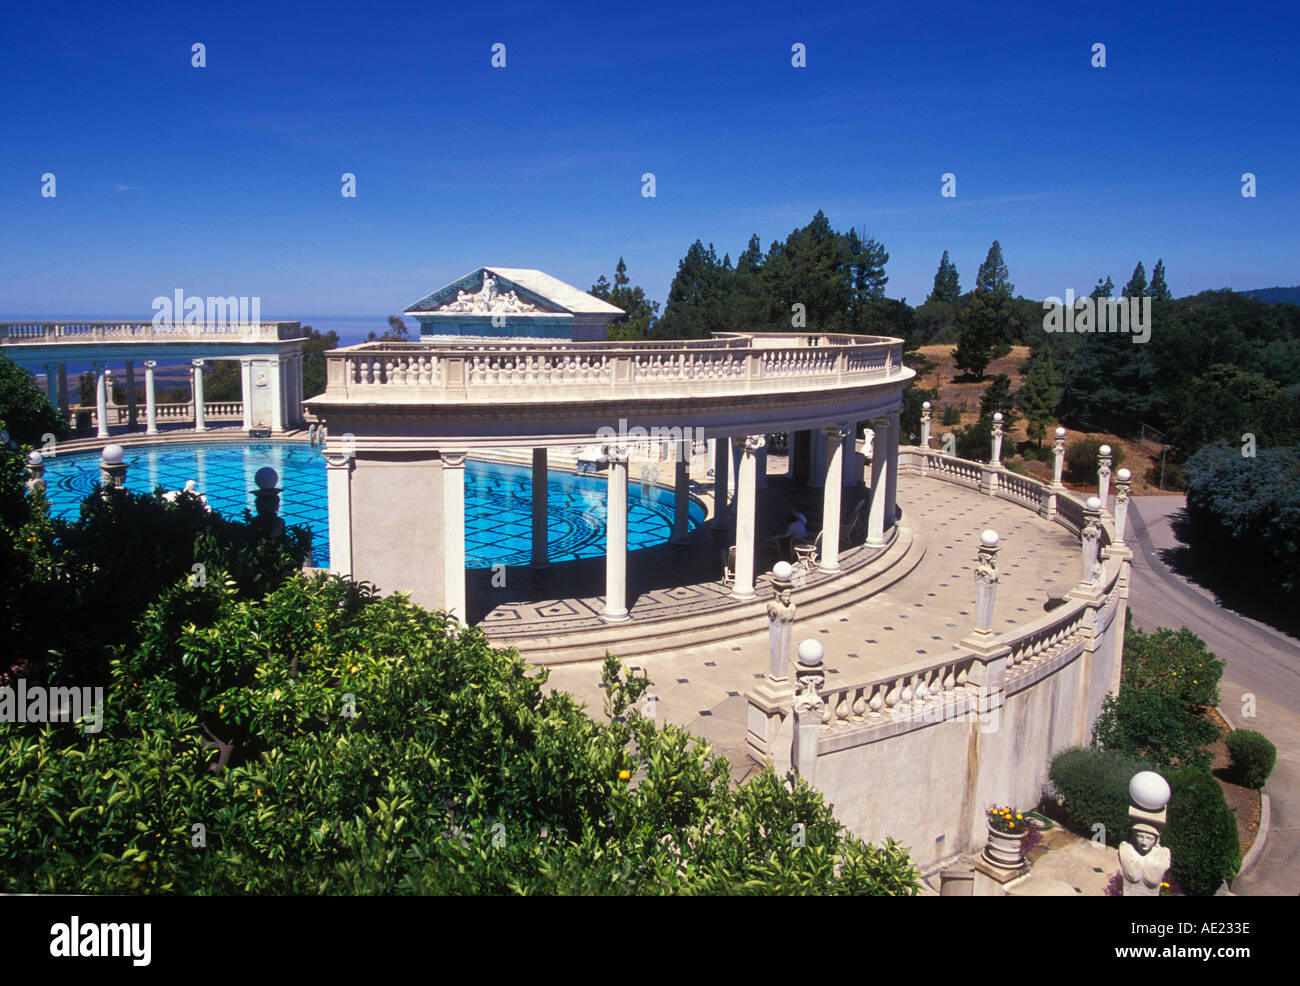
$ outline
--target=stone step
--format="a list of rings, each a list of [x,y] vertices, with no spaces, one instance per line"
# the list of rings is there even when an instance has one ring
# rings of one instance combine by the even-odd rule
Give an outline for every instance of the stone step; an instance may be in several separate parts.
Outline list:
[[[530,664],[553,665],[602,660],[608,651],[621,659],[718,643],[761,632],[769,626],[765,607],[772,594],[769,580],[758,586],[759,598],[752,602],[709,611],[694,616],[606,625],[591,629],[541,636],[487,634],[493,646],[515,648]],[[901,580],[919,564],[925,553],[925,538],[917,535],[914,523],[900,522],[897,537],[885,552],[829,580],[795,591],[800,621],[827,616],[883,590]]]

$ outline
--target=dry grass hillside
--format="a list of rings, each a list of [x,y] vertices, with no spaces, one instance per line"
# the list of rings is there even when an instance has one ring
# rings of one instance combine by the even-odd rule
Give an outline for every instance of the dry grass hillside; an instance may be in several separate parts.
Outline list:
[[[1014,394],[1024,382],[1019,366],[1028,359],[1029,347],[1016,346],[1010,355],[990,364],[982,381],[966,380],[952,362],[952,344],[920,346],[920,352],[936,365],[934,370],[918,378],[918,387],[937,389],[940,397],[933,411],[932,440],[936,445],[943,432],[975,423],[979,416],[980,399],[997,374],[1004,373],[1010,377]],[[1070,431],[1067,437],[1067,447],[1080,437],[1099,437],[1113,447],[1122,447],[1124,452],[1123,466],[1133,473],[1133,493],[1138,494],[1162,494],[1157,484],[1147,482],[1147,472],[1153,464],[1159,472],[1160,447],[1151,441],[1145,445],[1110,433]],[[1051,479],[1051,467],[1035,460],[1024,460],[1010,454],[1013,448],[1029,443],[1023,419],[1015,423],[1004,441],[1003,461],[1012,460],[1023,466],[1025,472],[1036,477]],[[952,405],[961,410],[960,425],[941,424],[945,405]],[[1052,422],[1044,444],[1050,444],[1052,432],[1058,423]]]

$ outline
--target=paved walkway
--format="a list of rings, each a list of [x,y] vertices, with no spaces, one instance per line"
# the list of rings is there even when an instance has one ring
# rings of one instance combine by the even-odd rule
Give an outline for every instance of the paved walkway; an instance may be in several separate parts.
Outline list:
[[[1144,630],[1187,626],[1205,640],[1209,649],[1228,664],[1220,687],[1221,707],[1234,727],[1257,729],[1278,746],[1278,763],[1265,789],[1271,799],[1271,826],[1262,856],[1252,870],[1232,883],[1234,893],[1248,895],[1294,895],[1300,892],[1300,640],[1220,607],[1213,595],[1169,569],[1160,555],[1180,545],[1170,523],[1185,506],[1182,496],[1134,498],[1133,528],[1136,541],[1130,603],[1135,623]],[[1242,717],[1245,696],[1254,696],[1256,718]]]
[[[902,476],[898,499],[918,538],[925,538],[928,551],[918,567],[900,583],[815,625],[796,623],[795,642],[814,636],[824,644],[828,685],[864,679],[901,666],[937,663],[972,628],[974,605],[974,558],[980,532],[990,526],[1001,535],[999,563],[1001,573],[993,628],[1002,629],[1037,618],[1044,612],[1048,585],[1074,583],[1080,559],[1077,541],[1066,530],[1018,505],[937,480]],[[763,677],[768,664],[768,637],[766,631],[718,644],[638,658],[633,664],[646,671],[653,682],[657,717],[683,726],[712,742],[716,751],[729,757],[736,777],[750,770],[744,747],[747,707],[745,693]],[[600,664],[592,662],[551,668],[550,686],[574,694],[596,716],[601,715]]]

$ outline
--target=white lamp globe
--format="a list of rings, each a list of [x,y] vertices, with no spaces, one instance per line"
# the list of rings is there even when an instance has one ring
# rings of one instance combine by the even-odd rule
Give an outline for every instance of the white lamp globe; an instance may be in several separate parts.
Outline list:
[[[824,653],[824,648],[817,640],[807,639],[798,644],[797,653],[800,664],[807,666],[814,666],[821,663]]]
[[[108,465],[115,465],[120,464],[123,460],[125,452],[124,448],[118,444],[111,444],[103,448],[101,455],[101,463]]]
[[[28,465],[34,466],[43,464],[43,457],[38,451],[32,451],[27,458]]]
[[[1117,473],[1117,479],[1121,482],[1128,482],[1131,478],[1131,472],[1126,468],[1120,468]]]
[[[992,547],[996,546],[999,540],[999,535],[993,529],[986,529],[981,533],[980,537],[982,544],[988,547]]]
[[[1095,496],[1087,498],[1086,507],[1090,510],[1099,510],[1101,507],[1101,500]]]
[[[1057,438],[1064,438],[1066,434],[1066,429],[1063,427],[1056,427],[1055,434]]]
[[[258,488],[262,490],[267,490],[274,489],[277,485],[279,477],[277,472],[274,468],[267,466],[260,469],[255,473],[254,480]]]
[[[993,416],[993,420],[997,422],[1001,422],[1003,420],[1003,416],[1001,412],[995,412]]]
[[[1129,795],[1133,803],[1143,810],[1153,812],[1163,809],[1169,802],[1171,795],[1170,785],[1160,774],[1150,771],[1142,771],[1132,777],[1129,788]]]
[[[785,561],[779,561],[773,566],[772,573],[774,579],[779,582],[789,582],[793,574],[793,566],[789,563]]]
[[[1112,452],[1110,445],[1101,445],[1098,450],[1100,455],[1110,455]]]

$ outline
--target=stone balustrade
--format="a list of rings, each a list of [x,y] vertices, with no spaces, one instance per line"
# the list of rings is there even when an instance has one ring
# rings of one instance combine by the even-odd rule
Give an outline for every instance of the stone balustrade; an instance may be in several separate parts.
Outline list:
[[[204,340],[230,342],[247,341],[270,341],[301,338],[302,330],[299,322],[191,322],[169,323],[137,322],[0,322],[0,345],[106,342],[153,342],[166,343]]]
[[[822,719],[823,730],[834,730],[853,725],[882,725],[912,721],[923,722],[950,718],[967,710],[966,700],[972,694],[968,688],[970,668],[976,659],[972,654],[962,654],[930,666],[877,676],[864,682],[821,689],[826,704]]]
[[[192,421],[195,417],[195,406],[192,402],[169,402],[156,404],[156,419],[168,421]],[[204,401],[204,416],[209,420],[243,419],[243,404],[239,401],[210,402]],[[110,425],[129,425],[129,407],[122,405],[112,405],[107,410],[107,417]],[[69,412],[69,425],[75,428],[78,411],[89,414],[89,424],[98,427],[98,415],[96,407],[74,405]],[[136,412],[142,417],[143,403]]]
[[[516,397],[527,388],[537,388],[537,400],[597,397],[604,393],[626,397],[689,385],[693,392],[806,389],[811,379],[844,385],[904,375],[901,343],[884,337],[838,336],[781,336],[771,339],[741,336],[668,343],[490,344],[437,345],[373,343],[327,353],[327,399],[437,400],[463,397],[486,400]]]

